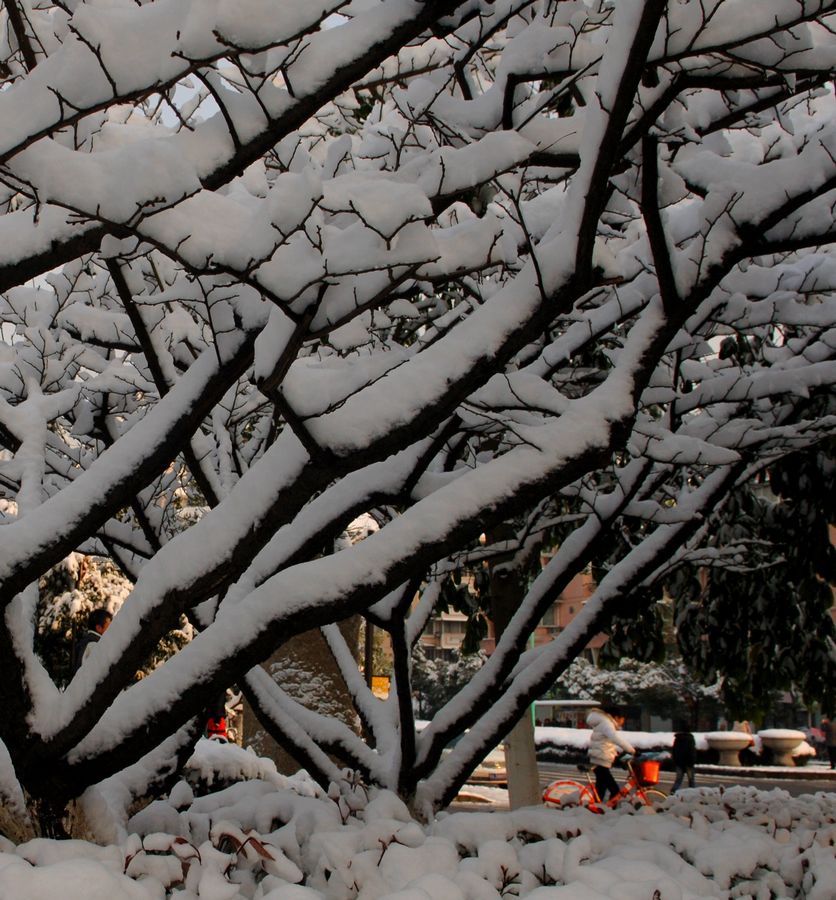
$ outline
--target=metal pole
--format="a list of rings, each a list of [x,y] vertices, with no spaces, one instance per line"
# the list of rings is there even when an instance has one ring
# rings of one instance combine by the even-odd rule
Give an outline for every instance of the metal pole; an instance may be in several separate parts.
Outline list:
[[[374,626],[366,619],[365,626],[364,663],[364,675],[367,686],[371,689],[373,676],[373,660]]]

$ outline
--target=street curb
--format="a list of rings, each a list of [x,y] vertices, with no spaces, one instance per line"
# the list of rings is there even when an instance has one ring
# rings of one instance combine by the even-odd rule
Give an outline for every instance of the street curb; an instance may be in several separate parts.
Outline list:
[[[800,767],[793,769],[775,769],[765,770],[759,767],[740,767],[702,766],[698,765],[694,768],[696,773],[708,775],[712,774],[744,777],[748,778],[774,780],[786,779],[797,780],[823,780],[836,782],[836,771],[827,769],[823,770],[811,769]]]

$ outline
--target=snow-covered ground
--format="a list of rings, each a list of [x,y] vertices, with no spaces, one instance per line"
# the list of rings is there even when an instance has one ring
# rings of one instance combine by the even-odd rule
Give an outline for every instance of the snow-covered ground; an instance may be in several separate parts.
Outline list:
[[[793,797],[781,790],[766,792],[744,787],[682,791],[659,811],[624,809],[595,815],[584,809],[560,811],[537,807],[510,812],[497,810],[441,812],[429,823],[418,822],[394,794],[345,783],[325,794],[302,774],[290,779],[238,748],[202,748],[193,770],[205,781],[218,766],[227,777],[241,766],[258,777],[200,796],[183,780],[165,797],[125,820],[99,824],[111,828],[115,840],[104,846],[84,841],[33,840],[18,846],[0,837],[0,898],[12,900],[192,900],[317,900],[495,900],[516,896],[542,900],[686,900],[690,898],[793,897],[823,900],[836,896],[836,793]],[[87,809],[101,815],[115,807],[90,802]],[[490,801],[489,788],[477,790]]]

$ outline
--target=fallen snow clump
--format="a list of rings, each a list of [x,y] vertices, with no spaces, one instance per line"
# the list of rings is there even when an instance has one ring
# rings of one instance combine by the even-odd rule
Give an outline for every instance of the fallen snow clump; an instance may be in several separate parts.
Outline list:
[[[820,793],[796,798],[781,790],[765,792],[752,788],[686,790],[669,799],[661,810],[625,808],[596,815],[585,809],[557,810],[535,807],[515,811],[441,812],[430,823],[418,823],[398,796],[383,790],[369,790],[352,778],[324,792],[302,776],[286,779],[258,777],[197,797],[188,782],[180,781],[165,799],[155,801],[124,823],[121,842],[103,846],[81,841],[33,840],[18,846],[0,837],[0,897],[59,900],[239,900],[493,900],[525,896],[537,900],[688,900],[692,898],[833,898],[836,881],[836,795]]]

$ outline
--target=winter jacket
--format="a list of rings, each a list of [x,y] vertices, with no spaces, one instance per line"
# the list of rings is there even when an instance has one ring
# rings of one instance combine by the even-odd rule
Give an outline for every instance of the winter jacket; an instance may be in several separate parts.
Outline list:
[[[636,751],[629,741],[619,733],[615,721],[607,714],[600,710],[594,710],[587,716],[587,723],[592,729],[588,751],[589,760],[592,765],[610,768],[618,755],[623,752],[635,755]]]
[[[824,727],[826,746],[831,747],[836,747],[836,720],[829,720]]]
[[[82,637],[77,640],[73,648],[72,658],[71,675],[75,675],[85,659],[89,656],[93,645],[100,640],[101,635],[94,630],[88,629]]]
[[[688,732],[677,732],[674,738],[672,749],[672,756],[674,764],[677,768],[682,769],[693,767],[696,763],[696,748],[694,735]]]

